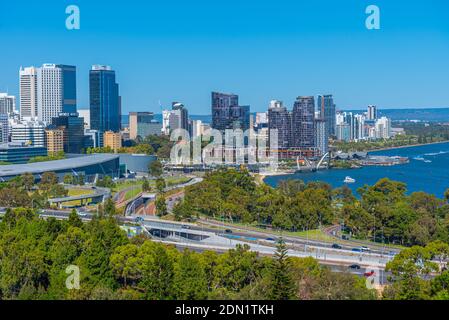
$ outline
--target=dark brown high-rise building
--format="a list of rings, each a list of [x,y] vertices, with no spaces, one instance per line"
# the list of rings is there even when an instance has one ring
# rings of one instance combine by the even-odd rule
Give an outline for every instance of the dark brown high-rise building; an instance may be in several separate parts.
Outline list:
[[[295,148],[311,148],[315,146],[315,125],[314,121],[315,115],[315,104],[313,96],[301,96],[296,99],[292,112],[292,128],[291,132],[292,136],[292,142],[290,147]]]
[[[245,132],[249,127],[250,117],[250,113],[249,106],[240,106],[239,104],[238,95],[232,94],[227,94],[215,92],[212,92],[212,128],[217,130],[224,131],[227,129],[241,129]]]

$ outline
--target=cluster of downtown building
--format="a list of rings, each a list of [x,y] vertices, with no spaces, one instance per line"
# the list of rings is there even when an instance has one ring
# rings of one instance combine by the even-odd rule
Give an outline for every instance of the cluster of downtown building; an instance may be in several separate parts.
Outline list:
[[[251,114],[249,106],[240,106],[237,95],[212,92],[212,122],[211,127],[221,131],[238,128],[243,130],[252,129],[258,140],[266,140],[267,152],[268,156],[276,155],[277,159],[290,159],[299,157],[306,158],[315,158],[327,154],[329,150],[329,140],[356,141],[373,139],[388,138],[392,137],[391,120],[385,117],[378,117],[377,107],[370,105],[365,113],[341,112],[337,111],[332,94],[313,96],[297,96],[290,111],[280,100],[272,100],[269,104],[268,111]],[[277,140],[273,144],[272,138]],[[271,133],[276,130],[275,136]]]
[[[44,156],[61,152],[77,154],[89,147],[102,146],[104,140],[111,136],[115,138],[119,137],[120,125],[121,103],[118,85],[115,79],[115,73],[110,67],[95,65],[89,72],[90,107],[86,110],[82,110],[87,119],[79,114],[77,107],[76,66],[53,64],[45,64],[40,67],[21,67],[19,72],[20,102],[19,112],[16,111],[16,104],[15,97],[0,93],[0,115],[1,133],[0,160],[12,163],[22,163],[36,156]]]
[[[377,107],[373,105],[369,105],[366,112],[362,113],[346,112],[338,112],[336,116],[336,131],[335,133],[336,139],[343,141],[357,141],[381,139],[388,139],[393,135],[391,118],[383,117],[379,117],[378,114]]]
[[[185,129],[192,139],[206,135],[211,128],[221,131],[240,129],[244,132],[249,131],[259,139],[266,141],[266,146],[276,145],[276,149],[267,146],[267,153],[277,153],[277,159],[287,159],[297,157],[317,157],[327,154],[330,139],[349,141],[384,138],[391,137],[391,120],[384,117],[378,118],[376,106],[369,106],[367,113],[337,112],[332,95],[304,96],[297,97],[290,111],[281,101],[275,100],[271,101],[267,112],[259,112],[252,114],[248,105],[240,105],[238,95],[215,92],[211,92],[211,110],[212,120],[210,124],[190,119],[187,108],[180,102],[173,102],[170,110],[162,110],[162,121],[157,121],[153,112],[129,112],[129,127],[121,129],[121,99],[115,73],[109,66],[95,65],[89,71],[89,109],[77,109],[76,67],[68,65],[45,64],[40,67],[20,68],[19,74],[20,92],[20,107],[17,113],[15,97],[0,92],[0,160],[14,163],[25,162],[30,158],[63,151],[67,153],[81,153],[89,147],[109,146],[115,151],[123,145],[153,135],[168,135],[176,129]],[[270,134],[276,129],[277,135]]]

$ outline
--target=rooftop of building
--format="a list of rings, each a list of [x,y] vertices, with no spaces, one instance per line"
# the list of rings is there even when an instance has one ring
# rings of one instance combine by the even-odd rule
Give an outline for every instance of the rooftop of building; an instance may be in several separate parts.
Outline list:
[[[7,143],[4,143],[0,144],[0,150],[4,150],[16,148],[46,148],[44,147],[39,147],[26,145],[25,143],[19,142],[11,142]]]
[[[77,157],[51,161],[32,163],[24,164],[20,164],[4,165],[0,166],[0,177],[5,176],[20,175],[29,172],[27,173],[37,174],[45,172],[59,171],[63,170],[80,168],[98,164],[116,159],[120,159],[118,155],[110,154],[94,154],[92,155],[85,155]]]

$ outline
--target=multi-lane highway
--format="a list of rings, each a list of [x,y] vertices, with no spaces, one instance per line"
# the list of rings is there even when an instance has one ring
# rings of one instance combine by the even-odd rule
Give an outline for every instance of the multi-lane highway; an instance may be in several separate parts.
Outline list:
[[[200,241],[196,241],[179,236],[178,238],[157,238],[153,240],[173,244],[179,248],[189,248],[196,251],[213,250],[219,252],[223,252],[233,248],[238,244],[248,244],[252,250],[264,255],[273,255],[276,249],[275,245],[278,237],[271,233],[258,231],[250,231],[227,225],[222,225],[218,222],[201,220],[201,225],[176,223],[151,217],[139,216],[138,220],[136,216],[119,217],[122,222],[138,222],[146,229],[174,230],[179,234],[186,235],[190,233],[198,233],[208,235]],[[310,256],[315,258],[323,264],[328,265],[335,271],[347,271],[360,275],[373,269],[378,276],[381,283],[386,279],[383,269],[392,256],[373,250],[369,252],[355,252],[348,246],[343,246],[339,249],[333,248],[331,243],[316,241],[309,241],[300,237],[283,236],[291,256],[304,257]],[[41,210],[39,214],[43,217],[53,217],[59,219],[67,219],[71,211],[57,210]],[[79,212],[79,217],[85,221],[90,221],[96,213]],[[347,268],[353,264],[354,268]]]

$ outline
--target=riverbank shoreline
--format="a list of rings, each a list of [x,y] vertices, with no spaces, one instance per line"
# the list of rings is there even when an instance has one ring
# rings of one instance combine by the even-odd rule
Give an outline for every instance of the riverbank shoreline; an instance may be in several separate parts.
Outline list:
[[[432,145],[440,144],[449,143],[449,140],[445,140],[447,141],[442,141],[426,143],[422,144],[413,144],[401,146],[389,147],[382,148],[369,150],[359,151],[356,152],[364,152],[371,153],[369,152],[387,151],[391,150],[407,148],[412,147],[416,147]],[[350,152],[354,152],[356,151],[352,151]]]
[[[365,185],[375,185],[380,179],[387,178],[394,181],[399,181],[407,184],[407,194],[423,191],[427,193],[432,194],[439,198],[443,198],[445,192],[449,186],[449,173],[446,166],[449,162],[449,142],[446,143],[435,143],[388,151],[382,151],[369,154],[372,156],[397,156],[411,159],[408,163],[390,166],[365,166],[358,170],[321,170],[316,172],[298,173],[292,175],[288,175],[273,177],[268,177],[264,179],[264,183],[272,187],[276,187],[282,180],[301,180],[305,183],[316,181],[321,181],[329,184],[334,188],[338,188],[346,184],[342,183],[347,175],[357,180],[354,184],[347,185],[354,194],[358,194],[358,190]]]
[[[260,172],[254,175],[258,181],[258,182],[262,183],[266,183],[265,182],[264,180],[268,177],[277,176],[283,176],[294,175],[296,171],[292,170],[291,171],[285,170],[281,170],[283,171],[266,172],[260,173]]]
[[[402,146],[377,149],[369,151],[362,151],[368,153],[394,150],[398,150],[408,148],[422,147],[449,143],[449,140],[445,141],[441,141],[422,144],[417,144]],[[296,171],[292,170],[293,171],[284,170],[283,171],[258,173],[258,175],[261,182],[266,184],[265,179],[269,177],[278,176],[284,176],[286,177],[295,175]],[[326,170],[352,170],[361,169],[365,166],[363,166],[359,168],[332,168],[332,167]]]

